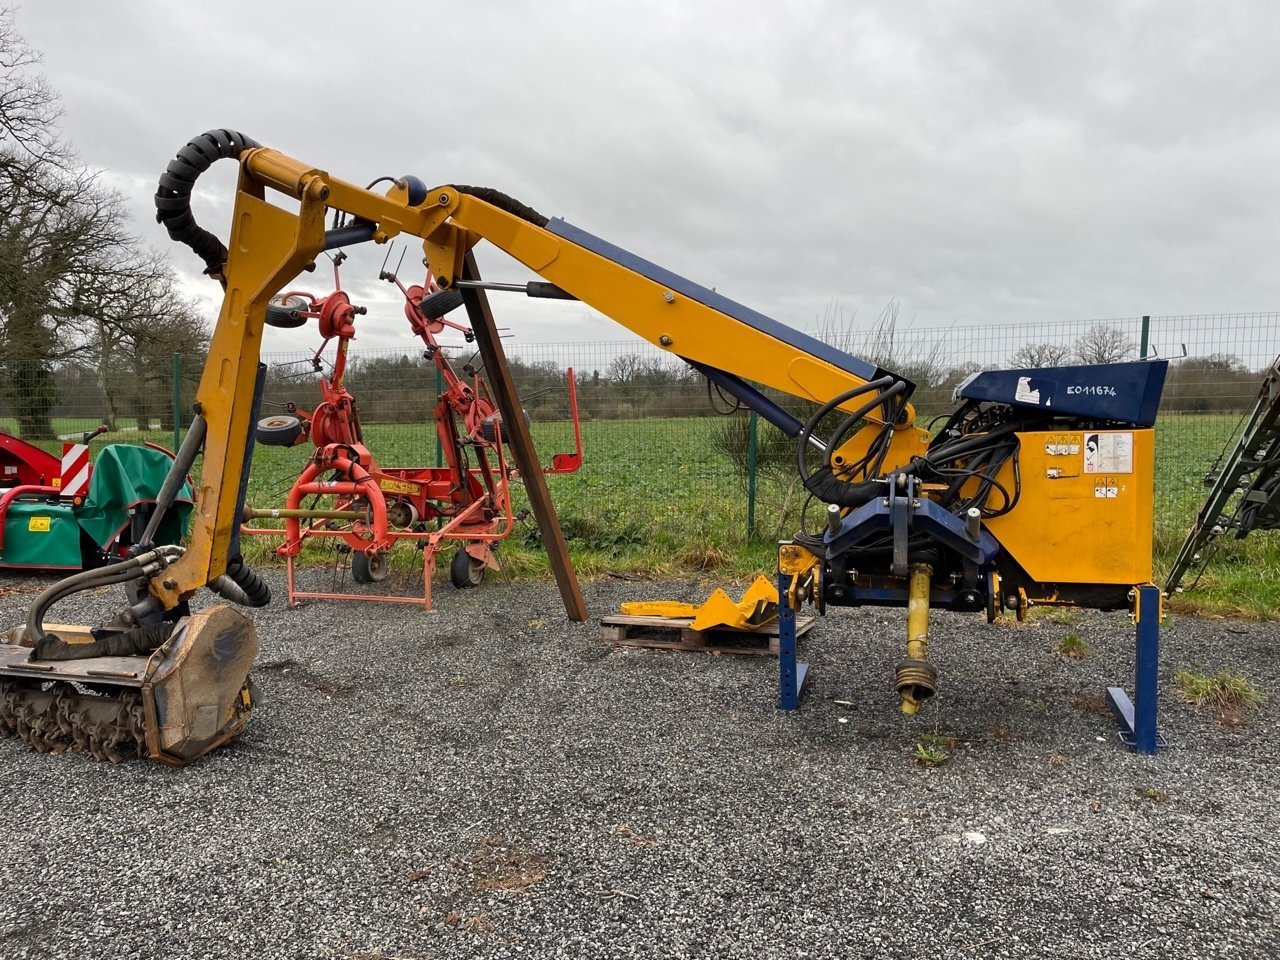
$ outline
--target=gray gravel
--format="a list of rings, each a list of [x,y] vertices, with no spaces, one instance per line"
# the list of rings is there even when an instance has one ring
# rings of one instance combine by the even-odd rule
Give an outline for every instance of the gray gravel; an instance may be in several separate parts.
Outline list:
[[[1280,815],[1275,807],[1280,718],[1274,698],[1236,727],[1178,701],[1171,674],[1181,666],[1243,669],[1265,690],[1278,687],[1275,628],[1266,625],[1178,619],[1165,630],[1160,729],[1173,745],[1153,761],[1122,749],[1109,717],[1092,712],[1105,685],[1132,677],[1132,629],[1124,615],[1084,614],[1078,623],[986,624],[982,617],[938,615],[931,634],[943,692],[919,719],[899,717],[889,681],[903,632],[899,611],[834,610],[804,642],[815,683],[798,715],[775,710],[776,667],[772,659],[609,649],[594,622],[567,624],[549,582],[439,588],[438,611],[329,602],[255,612],[263,649],[256,677],[264,702],[241,741],[184,770],[35,755],[18,741],[0,741],[0,789],[10,813],[0,846],[6,893],[0,904],[0,956],[149,958],[722,957],[1273,957],[1280,951]],[[707,585],[602,581],[583,585],[595,618],[627,598],[699,599]],[[925,770],[908,757],[924,731],[958,739],[948,764]],[[115,602],[111,592],[56,607],[54,620],[76,620]],[[1084,636],[1094,652],[1081,662],[1056,657],[1052,647],[1068,629]],[[0,624],[20,621],[30,596],[0,595]],[[36,581],[6,578],[0,587],[33,586]]]

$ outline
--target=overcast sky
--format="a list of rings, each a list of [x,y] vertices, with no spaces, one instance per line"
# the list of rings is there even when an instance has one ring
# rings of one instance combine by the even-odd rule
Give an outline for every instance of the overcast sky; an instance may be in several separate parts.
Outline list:
[[[599,2],[338,3],[328,0],[195,3],[20,0],[16,20],[65,103],[64,131],[84,159],[126,196],[145,240],[163,250],[212,310],[220,292],[153,222],[152,194],[164,165],[191,136],[227,126],[352,182],[412,172],[428,182],[490,185],[797,327],[812,329],[833,302],[865,326],[891,297],[916,327],[1279,309],[1280,241],[1280,6],[1274,3],[1062,2],[917,3]],[[619,339],[624,331],[580,305],[511,298],[494,305],[519,342]],[[382,250],[349,263],[343,284],[371,308],[358,342],[368,346],[406,345],[410,337],[390,288],[375,281]],[[225,237],[235,166],[224,162],[197,186],[197,216]],[[489,279],[524,280],[528,275],[504,257],[480,255]],[[266,349],[298,348],[300,331],[272,331]]]

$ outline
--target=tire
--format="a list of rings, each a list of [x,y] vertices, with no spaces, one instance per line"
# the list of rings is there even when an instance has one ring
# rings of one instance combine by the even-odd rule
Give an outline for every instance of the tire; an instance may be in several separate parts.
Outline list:
[[[354,551],[352,555],[351,569],[352,573],[352,578],[356,583],[365,584],[380,582],[386,579],[389,574],[389,561],[388,554],[384,552],[375,554],[372,558],[362,551]]]
[[[418,311],[422,316],[428,319],[436,319],[445,315],[463,305],[463,297],[461,292],[456,290],[440,290],[422,299],[419,304]]]
[[[257,442],[267,446],[288,447],[294,445],[303,432],[303,423],[301,419],[292,415],[282,414],[264,418],[259,420],[256,426],[255,435]]]
[[[464,547],[458,549],[452,559],[450,566],[450,578],[453,585],[459,589],[466,589],[478,587],[483,581],[486,568],[486,564],[473,558]]]
[[[503,423],[501,413],[496,412],[483,420],[481,426],[481,434],[485,442],[491,444],[495,442],[498,431],[495,427],[495,420],[499,427]],[[527,427],[532,423],[526,410],[522,408],[521,412]],[[509,435],[503,430],[503,445],[509,445]]]
[[[299,311],[310,310],[311,304],[302,296],[274,297],[268,303],[266,314],[266,323],[273,327],[289,329],[304,326],[308,318],[298,315]]]

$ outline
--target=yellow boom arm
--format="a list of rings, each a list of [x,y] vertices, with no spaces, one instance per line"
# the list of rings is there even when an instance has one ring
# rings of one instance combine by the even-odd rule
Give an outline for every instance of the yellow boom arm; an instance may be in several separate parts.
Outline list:
[[[871,364],[857,360],[558,221],[550,221],[496,193],[446,185],[424,191],[415,180],[399,180],[385,195],[373,193],[227,131],[215,131],[192,143],[176,164],[195,147],[205,161],[182,176],[176,199],[217,156],[238,156],[241,166],[230,237],[224,259],[184,237],[206,260],[210,274],[224,281],[225,295],[196,397],[196,411],[208,424],[199,494],[187,552],[149,588],[167,609],[225,571],[234,532],[239,524],[238,505],[268,300],[327,249],[357,239],[383,243],[403,233],[418,236],[438,285],[448,289],[460,279],[466,254],[484,238],[559,288],[679,358],[815,402],[824,402],[885,373]],[[924,450],[929,434],[914,428],[914,411],[906,404],[900,408],[885,463],[900,465]],[[344,236],[326,236],[325,220],[328,210],[343,211],[353,225]],[[266,201],[268,188],[298,202],[296,213]],[[839,451],[850,460],[864,441],[856,437]],[[866,420],[883,423],[882,407],[867,411]],[[166,179],[157,200],[165,220]]]

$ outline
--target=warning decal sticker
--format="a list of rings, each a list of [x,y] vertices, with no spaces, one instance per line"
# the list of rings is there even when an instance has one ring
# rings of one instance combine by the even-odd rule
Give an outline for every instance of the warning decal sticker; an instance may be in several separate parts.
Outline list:
[[[1084,438],[1084,473],[1131,474],[1133,470],[1133,432],[1114,432],[1112,433],[1085,433]]]

